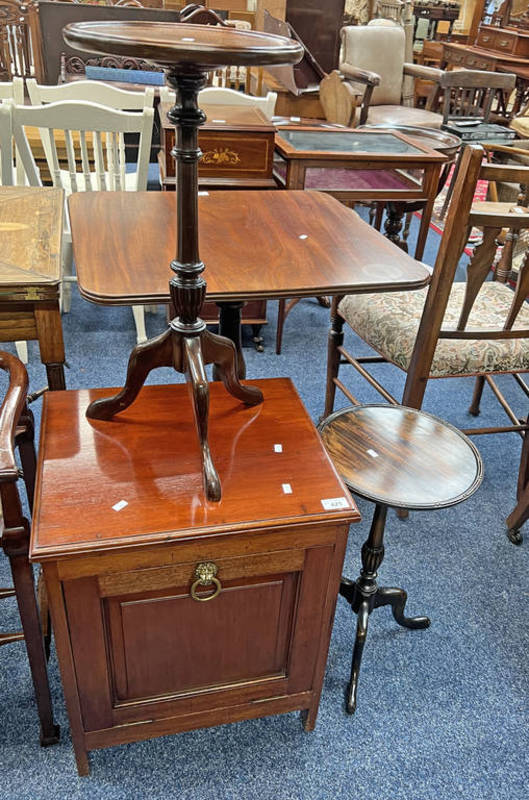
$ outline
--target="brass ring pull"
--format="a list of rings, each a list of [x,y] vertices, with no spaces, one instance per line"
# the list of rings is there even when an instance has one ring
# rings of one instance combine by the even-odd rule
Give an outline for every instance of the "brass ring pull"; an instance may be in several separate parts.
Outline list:
[[[195,580],[192,585],[190,591],[191,597],[195,600],[201,602],[206,602],[211,600],[218,596],[221,591],[222,587],[221,583],[216,577],[218,570],[217,566],[212,562],[203,562],[198,564],[195,570]],[[216,587],[212,594],[205,596],[199,596],[196,591],[199,586],[206,586],[212,584]]]

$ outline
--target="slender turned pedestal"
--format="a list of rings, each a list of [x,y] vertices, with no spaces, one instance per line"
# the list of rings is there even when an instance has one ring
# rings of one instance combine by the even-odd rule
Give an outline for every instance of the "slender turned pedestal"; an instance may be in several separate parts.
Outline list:
[[[352,492],[376,503],[369,535],[361,550],[362,569],[356,582],[342,577],[339,592],[349,603],[353,612],[357,614],[357,628],[346,700],[346,711],[351,714],[356,710],[358,681],[364,645],[367,635],[369,616],[374,608],[389,605],[397,623],[411,629],[427,628],[431,623],[427,616],[408,617],[403,614],[408,596],[402,588],[378,587],[377,572],[384,558],[384,532],[388,507],[418,510],[439,509],[454,505],[468,498],[480,485],[483,473],[481,459],[477,450],[466,436],[450,425],[427,413],[399,406],[373,405],[350,407],[337,411],[321,423],[320,430],[325,445],[345,483]]]
[[[150,371],[158,367],[169,366],[186,375],[193,403],[195,419],[202,456],[204,483],[207,499],[218,502],[221,498],[221,485],[211,457],[208,439],[209,388],[204,366],[214,363],[216,370],[215,376],[222,380],[228,392],[247,405],[256,405],[264,400],[259,388],[243,386],[239,380],[236,350],[232,340],[210,333],[199,316],[206,293],[206,283],[202,275],[205,266],[199,258],[198,235],[198,164],[201,154],[198,144],[198,128],[205,122],[206,116],[198,107],[198,91],[205,86],[207,72],[225,66],[243,66],[298,63],[302,56],[302,48],[298,43],[282,37],[209,26],[135,22],[111,23],[79,23],[68,25],[64,30],[65,41],[74,48],[97,53],[141,57],[166,68],[166,81],[177,93],[177,103],[169,113],[169,119],[176,125],[176,145],[172,153],[177,161],[177,200],[178,234],[176,259],[170,263],[175,276],[170,280],[170,292],[176,315],[165,333],[135,348],[130,356],[125,386],[117,395],[90,403],[86,415],[92,419],[109,420],[134,402]]]

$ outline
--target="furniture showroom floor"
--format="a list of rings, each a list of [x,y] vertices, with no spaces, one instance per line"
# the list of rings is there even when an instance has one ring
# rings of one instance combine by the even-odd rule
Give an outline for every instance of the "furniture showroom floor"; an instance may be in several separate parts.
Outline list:
[[[520,443],[517,435],[481,436],[476,441],[485,461],[485,481],[479,490],[466,504],[438,512],[412,513],[406,522],[389,513],[386,531],[387,555],[380,574],[383,584],[404,586],[409,594],[408,613],[427,613],[433,624],[425,631],[409,631],[397,626],[388,609],[373,615],[363,662],[358,711],[352,718],[344,713],[344,694],[349,673],[355,621],[346,602],[339,598],[316,731],[304,734],[297,713],[270,717],[93,752],[91,778],[77,778],[55,653],[50,660],[50,679],[57,720],[62,728],[61,744],[43,751],[38,744],[38,724],[28,666],[22,642],[3,649],[0,654],[0,774],[3,800],[63,800],[67,798],[217,800],[333,800],[337,797],[390,800],[526,800],[529,742],[528,632],[529,628],[529,539],[519,548],[506,539],[504,520],[514,505]],[[82,301],[75,290],[71,313],[63,316],[67,361],[66,380],[68,388],[121,385],[136,336],[129,308],[105,308]],[[254,352],[246,331],[248,377],[291,376],[314,421],[323,410],[328,311],[307,298],[294,309],[285,328],[282,356],[274,355],[276,302],[268,303],[270,324],[264,329],[265,353]],[[473,382],[443,380],[430,382],[425,408],[462,427],[473,424],[467,413]],[[344,573],[358,573],[360,547],[367,534],[372,508],[360,500],[363,522],[352,526]],[[29,368],[31,392],[45,385],[44,371],[32,342]],[[362,401],[379,402],[365,383],[345,369],[345,379]],[[486,390],[479,425],[493,424],[501,410]],[[146,316],[149,336],[165,330],[165,313]],[[402,389],[402,372],[386,367],[392,378],[387,387],[398,397]],[[15,604],[5,602],[6,627],[16,627]],[[171,370],[158,370],[152,377],[158,382],[182,379]],[[425,261],[432,263],[438,238],[430,232]],[[519,414],[527,414],[527,401],[520,392],[513,399]],[[0,585],[9,585],[7,559],[1,559]],[[511,380],[500,381],[507,394],[516,391]],[[38,420],[41,402],[32,404]],[[255,480],[259,481],[259,463],[255,464]]]

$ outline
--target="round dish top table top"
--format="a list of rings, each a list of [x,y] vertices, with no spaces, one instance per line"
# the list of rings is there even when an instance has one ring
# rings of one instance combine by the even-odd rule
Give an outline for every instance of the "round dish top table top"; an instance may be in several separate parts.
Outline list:
[[[474,444],[458,429],[428,413],[400,406],[378,404],[347,407],[332,414],[319,425],[320,432],[327,450],[338,472],[351,491],[374,502],[397,508],[416,510],[427,510],[452,506],[470,497],[482,482],[483,470],[481,458]]]
[[[302,45],[288,38],[256,31],[242,31],[226,27],[177,23],[133,21],[119,22],[107,21],[70,23],[63,30],[63,36],[66,43],[74,49],[104,55],[130,56],[168,67],[180,64],[199,67],[208,70],[224,66],[250,66],[295,64],[301,60],[303,53]]]

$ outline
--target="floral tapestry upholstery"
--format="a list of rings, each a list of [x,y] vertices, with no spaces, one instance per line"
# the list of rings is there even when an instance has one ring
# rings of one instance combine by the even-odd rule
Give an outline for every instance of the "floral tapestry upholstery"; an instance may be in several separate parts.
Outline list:
[[[364,341],[388,360],[406,371],[409,366],[427,292],[427,288],[416,291],[347,296],[340,302],[339,311],[350,326]],[[438,341],[430,373],[430,377],[446,377],[498,372],[529,371],[529,339],[479,340],[444,339]],[[513,298],[513,292],[507,285],[496,282],[485,282],[475,302],[466,327],[470,330],[502,330]],[[464,296],[465,283],[455,283],[452,288],[442,328],[448,330],[456,328]],[[529,307],[525,303],[519,313],[513,329],[529,329]]]

